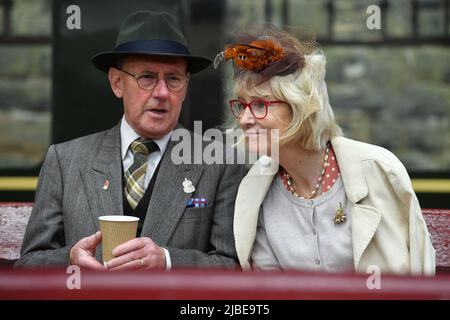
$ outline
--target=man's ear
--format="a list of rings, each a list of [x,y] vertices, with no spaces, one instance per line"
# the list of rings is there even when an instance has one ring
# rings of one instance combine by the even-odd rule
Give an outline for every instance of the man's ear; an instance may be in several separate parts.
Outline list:
[[[119,98],[119,99],[123,97],[123,82],[120,71],[117,69],[113,67],[111,67],[108,73],[108,77],[112,90],[117,98]]]

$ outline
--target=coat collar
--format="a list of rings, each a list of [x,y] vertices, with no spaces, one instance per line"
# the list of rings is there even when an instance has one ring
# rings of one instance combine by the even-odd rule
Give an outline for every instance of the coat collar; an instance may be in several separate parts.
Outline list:
[[[202,165],[186,164],[174,165],[171,155],[173,147],[179,142],[171,140],[167,147],[160,164],[160,169],[155,184],[147,212],[141,235],[149,237],[159,245],[166,246],[175,230],[186,208],[186,201],[193,195],[183,191],[183,183],[184,179],[190,180],[194,186],[198,185],[203,173],[204,169]]]
[[[355,141],[342,137],[334,137],[331,141],[338,162],[346,192],[347,198],[353,203],[357,203],[368,195],[368,187],[365,178],[360,157],[352,144]],[[248,179],[251,177],[271,176],[270,183],[275,175],[278,171],[279,165],[276,161],[271,158],[263,155],[252,167],[244,179]]]
[[[382,215],[376,207],[370,205],[370,202],[363,204],[362,202],[368,195],[368,187],[363,168],[363,161],[360,155],[357,151],[356,141],[342,137],[336,137],[331,140],[332,145],[335,152],[341,173],[343,183],[347,198],[351,203],[351,224],[354,262],[355,270],[365,272],[367,270],[359,270],[360,261],[364,252],[375,234],[381,220]]]
[[[120,153],[120,127],[117,125],[104,133],[103,140],[99,142],[97,155],[92,161],[85,170],[81,170],[80,173],[86,192],[89,206],[93,216],[95,226],[99,229],[98,217],[104,215],[118,215],[123,214],[121,165],[122,165]]]
[[[250,265],[248,262],[256,235],[258,216],[260,207],[269,189],[274,177],[278,171],[279,164],[270,157],[262,156],[251,168],[240,184],[235,203],[234,230],[236,250],[243,269],[250,269]]]
[[[368,189],[364,174],[360,157],[352,144],[355,141],[342,137],[335,137],[330,141],[334,150],[341,173],[341,175],[348,200],[354,204],[365,198],[368,194]]]

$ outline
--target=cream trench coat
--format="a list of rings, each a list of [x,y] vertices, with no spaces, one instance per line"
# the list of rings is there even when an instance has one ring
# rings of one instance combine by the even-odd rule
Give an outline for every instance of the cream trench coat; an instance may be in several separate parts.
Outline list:
[[[371,265],[377,265],[383,273],[430,275],[435,275],[435,251],[418,201],[411,184],[407,171],[397,157],[384,148],[340,137],[331,140],[340,170],[345,191],[350,207],[352,238],[355,270],[359,273],[366,273]],[[236,250],[243,270],[251,270],[250,258],[256,234],[258,217],[261,205],[278,169],[278,164],[271,158],[263,156],[255,163],[241,182],[235,202],[234,230]]]

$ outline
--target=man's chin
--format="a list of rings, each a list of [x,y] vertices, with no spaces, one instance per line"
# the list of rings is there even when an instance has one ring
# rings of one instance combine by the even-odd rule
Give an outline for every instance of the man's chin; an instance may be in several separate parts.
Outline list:
[[[163,137],[173,130],[176,124],[172,126],[148,126],[145,128],[143,128],[137,132],[141,137],[149,139],[159,139]]]

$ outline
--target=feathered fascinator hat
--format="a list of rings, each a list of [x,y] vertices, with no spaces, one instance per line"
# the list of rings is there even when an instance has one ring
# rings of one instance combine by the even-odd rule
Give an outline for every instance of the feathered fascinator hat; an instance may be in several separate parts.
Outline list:
[[[272,24],[265,23],[263,24],[254,24],[237,33],[231,43],[226,45],[224,51],[220,52],[214,59],[214,66],[216,69],[222,60],[226,61],[232,59],[234,63],[234,75],[236,79],[242,72],[252,72],[256,81],[255,85],[259,85],[274,76],[284,76],[302,70],[305,65],[305,55],[311,54],[318,46],[315,40],[315,35],[304,30],[290,28],[282,31]]]

